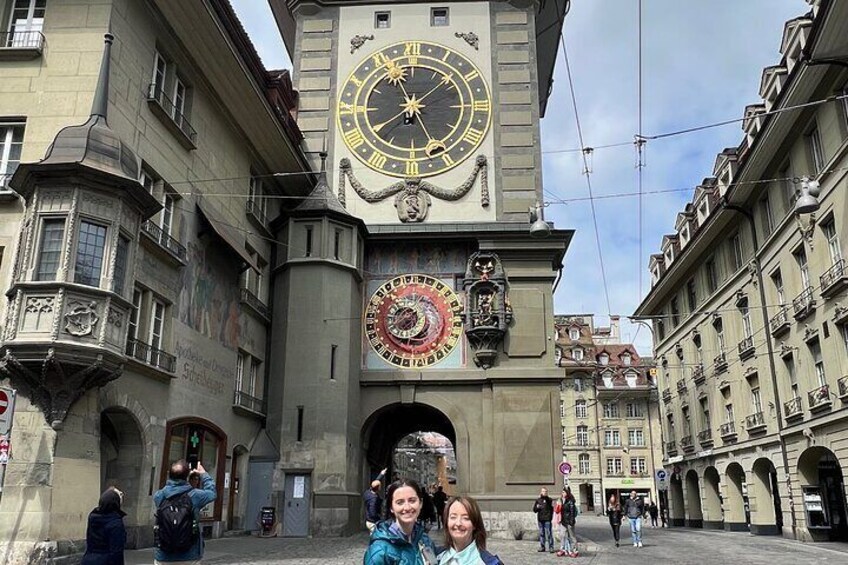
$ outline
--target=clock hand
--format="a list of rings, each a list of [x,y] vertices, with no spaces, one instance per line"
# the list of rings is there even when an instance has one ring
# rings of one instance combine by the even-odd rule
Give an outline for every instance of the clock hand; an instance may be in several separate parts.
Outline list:
[[[420,98],[419,97],[419,101],[423,101],[427,97],[441,87],[448,84],[448,83],[452,82],[452,75],[450,74],[448,75],[444,75],[442,79],[440,80],[438,84]]]

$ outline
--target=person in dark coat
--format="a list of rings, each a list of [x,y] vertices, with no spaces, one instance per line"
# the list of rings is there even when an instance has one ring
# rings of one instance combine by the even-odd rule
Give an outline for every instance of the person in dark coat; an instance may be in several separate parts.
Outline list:
[[[608,501],[607,509],[607,513],[610,525],[612,529],[616,547],[619,547],[620,539],[620,530],[622,519],[622,509],[620,504],[616,495],[613,494]]]
[[[111,487],[101,494],[98,506],[89,514],[86,538],[86,550],[80,565],[124,565],[124,549],[127,538],[126,530],[123,520],[125,513],[121,510],[122,494],[118,489]]]
[[[542,547],[537,551],[542,552],[546,551],[546,539],[550,553],[554,553],[554,542],[552,530],[553,508],[553,501],[548,495],[547,489],[543,487],[540,491],[540,495],[533,504],[533,511],[536,515],[539,528],[539,540]]]

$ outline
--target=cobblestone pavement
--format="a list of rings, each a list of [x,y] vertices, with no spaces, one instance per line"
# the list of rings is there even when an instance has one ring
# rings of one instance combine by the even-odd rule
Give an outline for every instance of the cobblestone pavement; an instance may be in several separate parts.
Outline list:
[[[550,554],[537,552],[538,541],[490,540],[489,548],[500,556],[506,565],[572,563],[579,565],[620,565],[623,561],[651,565],[658,563],[671,563],[683,565],[718,565],[742,563],[746,565],[801,565],[831,563],[848,563],[848,544],[807,544],[775,537],[752,536],[748,534],[717,531],[680,529],[647,529],[643,532],[644,548],[632,548],[628,532],[622,531],[622,547],[614,547],[606,518],[584,516],[578,519],[577,533],[581,540],[581,556],[576,559],[560,558]],[[344,538],[288,539],[263,539],[244,537],[225,538],[208,542],[203,563],[208,565],[225,564],[266,565],[278,564],[295,565],[361,565],[368,537],[363,533],[355,536]],[[152,550],[127,551],[126,565],[152,565]],[[441,539],[441,534],[436,532],[434,539]]]

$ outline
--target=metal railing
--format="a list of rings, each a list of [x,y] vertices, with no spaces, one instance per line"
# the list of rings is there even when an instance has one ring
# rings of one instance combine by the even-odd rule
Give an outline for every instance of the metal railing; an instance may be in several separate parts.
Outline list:
[[[680,441],[681,447],[685,450],[693,447],[694,443],[693,441],[693,437],[690,435],[686,435],[688,436],[683,436]]]
[[[142,228],[145,232],[153,238],[157,243],[182,261],[186,261],[187,257],[187,252],[185,246],[172,237],[150,219],[143,223]]]
[[[848,376],[844,376],[837,381],[838,389],[838,394],[840,398],[848,396]]]
[[[812,286],[808,287],[792,300],[794,314],[796,318],[806,315],[811,311],[815,304]]]
[[[808,403],[811,410],[825,406],[831,403],[829,387],[828,385],[823,385],[808,392]]]
[[[662,393],[662,396],[665,401],[668,402],[671,400],[671,393],[670,388],[665,388]]]
[[[746,417],[746,429],[750,431],[757,428],[763,427],[766,425],[764,417],[764,413],[760,411],[756,413],[751,414]]]
[[[675,454],[677,453],[677,449],[676,442],[674,441],[667,441],[666,444],[666,453],[669,455]]]
[[[126,354],[144,363],[171,373],[175,372],[176,361],[176,357],[162,350],[155,348],[150,345],[135,339],[127,339]]]
[[[784,413],[786,418],[790,418],[796,416],[801,415],[803,410],[802,401],[801,397],[796,397],[789,400],[784,403]]]
[[[234,397],[233,404],[259,414],[265,415],[267,410],[267,405],[266,400],[252,396],[243,391],[237,390],[234,393]]]
[[[745,356],[749,355],[754,352],[753,336],[749,336],[742,339],[738,344],[738,352],[740,356],[744,358]]]
[[[823,274],[820,277],[820,285],[823,292],[829,289],[833,285],[841,281],[846,276],[845,261],[840,258]]]
[[[177,108],[175,104],[164,92],[161,86],[155,83],[151,83],[148,88],[147,97],[149,101],[155,101],[170,118],[183,134],[190,140],[192,144],[196,144],[197,133],[184,114]]]
[[[699,364],[693,369],[692,376],[693,381],[697,384],[703,383],[706,379],[706,373],[702,364]]]
[[[40,31],[30,30],[16,30],[0,33],[0,52],[4,49],[28,49],[42,51],[45,40],[44,36]]]
[[[266,319],[270,319],[270,312],[268,308],[253,292],[244,287],[240,289],[240,295],[241,301],[253,309]]]
[[[712,443],[712,434],[711,429],[707,428],[707,429],[702,430],[697,434],[698,442],[702,445],[706,443]]]
[[[266,227],[268,226],[268,221],[266,215],[258,201],[252,199],[248,199],[245,204],[245,212],[249,217],[252,216],[261,226]]]
[[[714,358],[714,365],[716,373],[720,373],[726,370],[728,366],[725,352],[722,352]]]
[[[681,379],[676,382],[676,388],[678,393],[682,395],[686,393],[687,389],[687,387],[686,383],[684,379]]]
[[[735,426],[734,422],[727,422],[720,425],[719,431],[722,437],[726,437],[736,435]]]
[[[769,323],[771,332],[774,334],[789,328],[788,314],[786,306],[781,306],[777,313],[771,318]]]

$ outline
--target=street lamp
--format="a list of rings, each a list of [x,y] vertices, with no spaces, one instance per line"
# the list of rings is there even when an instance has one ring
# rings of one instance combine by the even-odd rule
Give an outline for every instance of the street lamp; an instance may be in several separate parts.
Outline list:
[[[820,186],[818,182],[807,177],[801,177],[801,194],[795,204],[794,210],[796,214],[806,214],[815,212],[821,207],[818,198],[820,194]]]
[[[549,236],[551,232],[550,226],[548,224],[544,219],[543,212],[543,205],[537,201],[534,207],[530,207],[529,212],[531,225],[530,230],[530,236],[534,238],[545,238]]]

